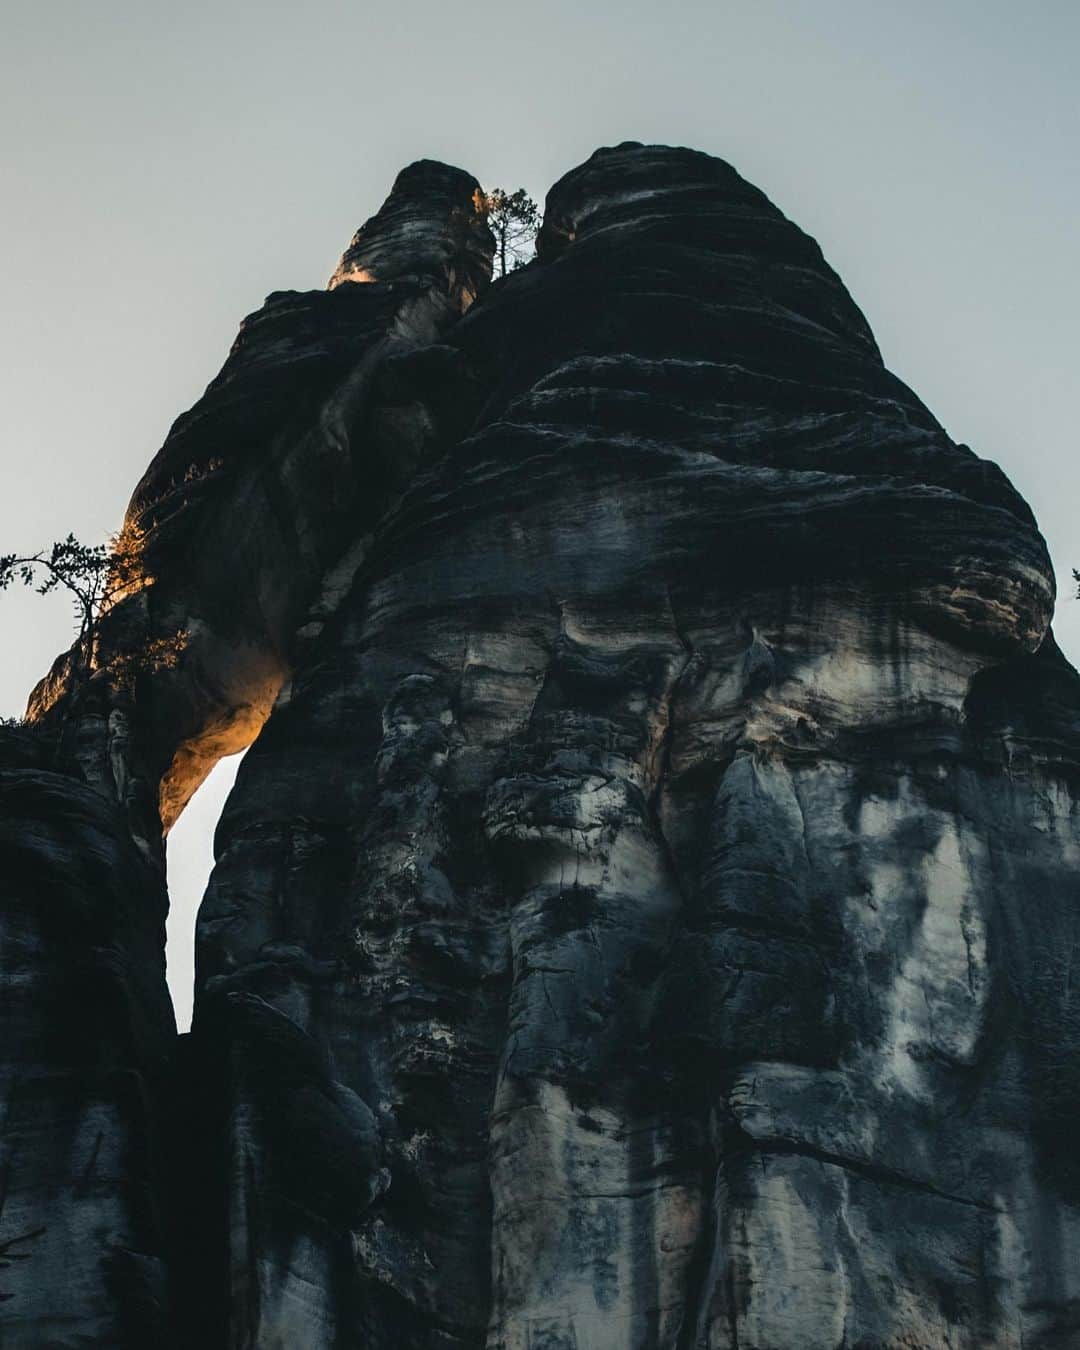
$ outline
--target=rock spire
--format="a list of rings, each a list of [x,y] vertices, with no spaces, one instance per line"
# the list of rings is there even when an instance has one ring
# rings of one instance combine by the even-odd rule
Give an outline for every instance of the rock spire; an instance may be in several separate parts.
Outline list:
[[[276,294],[246,322],[222,373],[175,427],[132,499],[153,582],[119,606],[102,640],[122,645],[183,625],[192,636],[180,665],[126,694],[102,678],[65,704],[62,662],[30,706],[36,731],[2,732],[4,984],[11,990],[3,1229],[26,1259],[1,1272],[3,1345],[366,1346],[413,1350],[804,1350],[1055,1347],[1080,1341],[1080,1178],[1071,1143],[1080,1097],[1080,1027],[1070,956],[1080,943],[1077,786],[1080,779],[1080,680],[1053,643],[1054,575],[1031,512],[999,469],[952,440],[915,394],[885,368],[865,319],[816,244],[727,163],[691,150],[627,143],[599,151],[551,188],[535,263],[487,287],[492,248],[467,173],[425,160],[409,167],[349,247],[325,292]],[[217,756],[254,740],[217,831],[217,864],[199,916],[195,1029],[176,1040],[163,991],[161,833]]]

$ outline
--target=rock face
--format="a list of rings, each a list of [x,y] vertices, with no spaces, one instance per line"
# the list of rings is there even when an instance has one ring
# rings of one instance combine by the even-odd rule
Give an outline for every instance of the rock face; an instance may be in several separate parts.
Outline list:
[[[0,984],[3,990],[0,1056],[3,1108],[0,1142],[0,1343],[5,1347],[164,1346],[168,1326],[169,1184],[162,1168],[172,1102],[170,1065],[177,1035],[164,979],[164,924],[167,904],[163,878],[134,847],[122,814],[30,735],[0,729]]]
[[[37,840],[3,909],[28,924],[25,898],[53,868],[77,880],[86,927],[17,947],[28,973],[11,1043],[12,1075],[52,1068],[41,1028],[60,1025],[34,981],[57,980],[102,926],[132,973],[122,1016],[78,1032],[93,1061],[123,1062],[142,1086],[159,1173],[118,1161],[111,1177],[159,1197],[154,1228],[99,1205],[95,1240],[132,1255],[139,1282],[97,1276],[95,1321],[55,1331],[27,1293],[33,1262],[10,1269],[0,1322],[11,1345],[153,1344],[122,1321],[145,1306],[182,1346],[533,1350],[1027,1350],[1080,1344],[1080,1173],[1070,1143],[1080,1101],[1080,1002],[1070,970],[1079,942],[1080,680],[1053,644],[1053,573],[1030,512],[998,469],[952,441],[910,390],[885,370],[865,320],[814,244],[726,163],[690,151],[628,144],[599,152],[551,189],[535,263],[484,290],[491,247],[466,174],[424,161],[403,173],[382,211],[359,231],[325,294],[271,297],[198,407],[180,421],[134,500],[154,582],[124,603],[111,642],[180,625],[195,634],[177,670],[148,675],[128,699],[99,679],[64,716],[80,769],[13,785],[14,838]],[[172,1051],[168,1031],[131,1041],[160,1001],[160,890],[151,825],[176,813],[215,755],[254,736],[217,834],[217,865],[199,917],[196,1029]],[[70,1231],[83,1152],[42,1132],[19,1223],[48,1201]],[[59,1061],[73,1112],[116,1145],[94,1078]],[[110,886],[84,860],[104,854],[94,812],[110,821]],[[36,1275],[49,1288],[64,1258],[42,1251]]]
[[[204,1162],[219,1155],[205,1081],[210,1070],[177,1040],[164,978],[165,877],[162,834],[219,756],[243,748],[256,736],[298,651],[314,636],[365,555],[375,523],[396,498],[437,430],[412,389],[418,369],[438,387],[446,357],[433,343],[464,306],[464,279],[494,245],[471,204],[476,181],[442,166],[421,164],[405,172],[391,197],[398,236],[411,200],[414,231],[425,239],[424,258],[401,257],[372,221],[366,238],[390,278],[324,292],[275,294],[244,326],[223,370],[194,409],[180,418],[134,494],[126,525],[140,545],[143,577],[99,624],[95,676],[69,690],[67,653],[30,697],[31,731],[0,731],[1,964],[4,991],[3,1130],[0,1157],[0,1345],[16,1347],[224,1345],[225,1320],[212,1296],[225,1272],[224,1251],[214,1247],[221,1201],[205,1188]],[[133,690],[112,677],[112,658],[180,630],[188,641],[178,668],[142,671]]]
[[[478,183],[459,170],[423,161],[402,172],[384,209],[362,229],[346,257],[363,257],[367,284],[339,284],[331,291],[275,293],[244,323],[225,366],[196,406],[180,417],[134,493],[124,525],[139,543],[146,582],[109,612],[101,626],[99,662],[179,630],[188,638],[182,664],[143,680],[137,705],[102,672],[71,708],[63,695],[66,656],[31,696],[30,716],[47,723],[63,715],[84,770],[105,794],[123,800],[147,854],[159,852],[159,841],[218,758],[245,748],[258,732],[287,673],[307,608],[324,583],[333,594],[362,560],[371,530],[405,485],[436,431],[410,383],[408,352],[432,345],[468,304],[484,262],[489,274],[494,241],[471,201]],[[347,281],[345,259],[335,278]]]

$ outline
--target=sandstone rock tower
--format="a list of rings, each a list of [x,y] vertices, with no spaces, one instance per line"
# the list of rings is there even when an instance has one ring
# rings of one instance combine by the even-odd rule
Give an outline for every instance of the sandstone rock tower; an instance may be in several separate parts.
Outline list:
[[[815,244],[725,162],[687,150],[628,143],[598,152],[551,188],[535,263],[489,286],[491,241],[465,172],[421,160],[355,237],[325,292],[275,294],[244,325],[222,373],[175,426],[128,508],[145,544],[148,583],[105,616],[104,654],[182,627],[190,638],[180,664],[123,689],[102,673],[71,698],[62,657],[30,701],[31,730],[0,732],[5,1097],[0,1254],[2,1345],[439,1350],[1041,1350],[1080,1344],[1080,1176],[1071,1138],[1080,1107],[1080,873],[1080,682],[1049,633],[1054,577],[1032,515],[998,468],[953,442],[911,391],[885,369],[865,320]],[[163,834],[218,756],[253,742],[217,832],[217,865],[199,917],[195,1030],[176,1038],[163,979]]]

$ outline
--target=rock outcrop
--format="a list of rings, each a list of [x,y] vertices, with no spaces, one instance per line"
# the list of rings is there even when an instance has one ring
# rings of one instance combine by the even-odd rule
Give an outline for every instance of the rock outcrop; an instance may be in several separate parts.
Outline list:
[[[461,171],[423,160],[402,172],[384,208],[359,232],[328,291],[275,293],[245,321],[224,367],[196,406],[179,418],[134,493],[124,525],[139,550],[143,581],[104,617],[99,638],[98,675],[70,706],[67,656],[31,696],[30,717],[49,724],[61,718],[89,777],[102,791],[125,802],[134,830],[149,855],[217,760],[252,743],[290,667],[298,630],[322,585],[333,594],[362,560],[369,534],[409,478],[436,432],[410,383],[407,352],[430,347],[466,307],[492,263],[493,239],[472,201],[479,184]],[[146,673],[136,703],[108,675],[112,652],[136,649],[178,631],[187,639],[179,668]],[[363,286],[347,260],[364,261]]]
[[[4,1347],[165,1346],[169,1320],[169,1188],[162,1147],[171,1130],[171,1065],[177,1035],[165,983],[164,930],[167,903],[163,879],[133,844],[123,814],[31,734],[0,728],[0,980],[3,1029],[0,1054],[3,1112],[0,1130],[0,1342]]]
[[[727,164],[695,152],[629,144],[598,152],[550,191],[535,263],[485,289],[491,246],[467,175],[426,161],[404,172],[383,210],[358,233],[324,294],[270,297],[200,405],[178,423],[132,504],[153,582],[121,605],[109,642],[182,627],[193,635],[177,669],[147,675],[133,695],[92,685],[62,717],[75,768],[13,790],[14,836],[36,840],[10,903],[14,923],[50,868],[78,881],[80,928],[17,948],[28,973],[11,1049],[13,1078],[50,1061],[41,1028],[61,1025],[39,988],[106,943],[128,995],[112,1023],[78,1028],[92,1060],[122,1063],[142,1086],[157,1163],[117,1162],[110,1176],[160,1198],[152,1225],[94,1217],[102,1272],[124,1251],[140,1282],[98,1279],[93,1304],[122,1328],[96,1343],[151,1345],[121,1322],[143,1306],[183,1346],[532,1350],[1020,1349],[1080,1344],[1080,1174],[1070,1144],[1080,1100],[1080,1011],[1070,969],[1080,938],[1076,788],[1080,760],[1080,682],[1049,634],[1053,575],[1032,515],[998,468],[953,442],[911,391],[885,369],[865,320],[815,244]],[[159,820],[167,825],[214,758],[256,734],[217,832],[217,865],[199,917],[195,1032],[174,1051],[161,1015]],[[50,1204],[70,1231],[85,1147],[41,1137],[19,1220]],[[0,1320],[18,1345],[93,1343],[100,1321],[36,1339],[31,1260],[10,1271]],[[81,1129],[116,1143],[94,1079],[59,1060]],[[110,885],[85,864],[108,834]],[[36,1276],[48,1289],[62,1257],[41,1255]]]
[[[71,679],[75,653],[64,654],[30,697],[30,731],[0,732],[1,850],[5,865],[0,915],[5,987],[4,1127],[0,1198],[0,1344],[25,1347],[195,1345],[225,1335],[205,1297],[213,1261],[207,1242],[219,1205],[198,1191],[204,1076],[177,1040],[164,979],[164,833],[218,757],[244,748],[258,733],[299,650],[313,637],[363,558],[377,519],[396,499],[437,431],[411,387],[417,369],[440,371],[439,335],[460,313],[493,242],[471,199],[478,186],[467,174],[425,162],[404,171],[391,196],[390,228],[380,230],[387,208],[367,228],[368,247],[388,276],[323,292],[275,294],[245,323],[224,368],[200,402],[177,422],[134,494],[124,527],[140,558],[135,583],[99,623],[92,679]],[[177,632],[184,635],[183,659],[174,669],[140,664],[135,685],[115,659]],[[426,241],[422,259],[408,250],[410,207],[413,231]]]

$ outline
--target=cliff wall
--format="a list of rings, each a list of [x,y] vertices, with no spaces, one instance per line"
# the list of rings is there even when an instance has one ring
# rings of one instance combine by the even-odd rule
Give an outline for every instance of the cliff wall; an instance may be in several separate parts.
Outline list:
[[[1053,644],[1053,572],[1030,511],[998,468],[952,441],[914,394],[885,369],[865,320],[815,244],[726,163],[691,151],[629,143],[598,152],[550,190],[535,262],[487,287],[491,243],[466,174],[421,161],[355,238],[325,293],[270,297],[201,403],[178,422],[132,504],[153,579],[113,621],[116,644],[180,626],[194,635],[177,669],[147,675],[132,697],[98,679],[71,709],[41,686],[31,710],[73,759],[56,805],[17,783],[12,818],[64,833],[30,858],[5,910],[39,922],[35,879],[56,867],[131,966],[125,1013],[82,1039],[111,1061],[161,1000],[159,836],[216,757],[255,738],[217,832],[217,864],[199,918],[195,1031],[176,1052],[166,1023],[137,1067],[161,1172],[156,1238],[54,1184],[50,1224],[92,1214],[103,1255],[85,1277],[118,1345],[135,1295],[106,1280],[112,1253],[152,1251],[161,1343],[512,1350],[808,1350],[1065,1346],[1080,1342],[1080,1179],[1069,1136],[1080,1102],[1080,1025],[1070,966],[1080,935],[1076,788],[1080,749],[1080,681]],[[44,936],[32,947],[13,1078],[43,1062],[41,980],[89,942]],[[9,1271],[11,1344],[32,1345],[42,1315],[15,1281],[60,1279],[46,1254]],[[90,834],[76,809],[109,817],[112,891],[86,870]],[[68,1068],[57,1079],[86,1139],[102,1094]],[[85,1150],[30,1143],[41,1184],[77,1173]],[[51,1345],[85,1344],[76,1313]],[[73,994],[49,1024],[80,1022]]]

